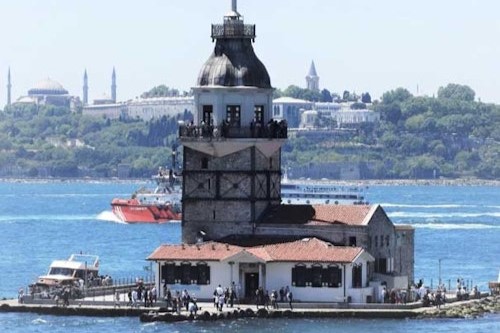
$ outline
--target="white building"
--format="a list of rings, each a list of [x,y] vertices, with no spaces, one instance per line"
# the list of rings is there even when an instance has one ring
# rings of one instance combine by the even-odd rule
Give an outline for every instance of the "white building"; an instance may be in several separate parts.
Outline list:
[[[181,115],[185,112],[189,112],[194,114],[194,97],[190,96],[188,97],[166,97],[144,98],[133,100],[127,103],[128,112],[128,116],[133,119],[138,118],[148,121],[154,118],[158,119],[164,116],[170,117],[174,117],[180,114]]]
[[[233,281],[239,298],[243,300],[252,300],[258,287],[270,292],[287,286],[293,294],[294,300],[301,302],[346,302],[363,303],[376,297],[374,287],[368,286],[368,263],[374,261],[373,257],[361,247],[334,246],[330,243],[314,238],[306,238],[296,241],[249,247],[238,246],[215,242],[188,245],[184,244],[160,246],[147,258],[157,264],[155,282],[161,299],[169,288],[172,292],[186,290],[199,299],[212,299],[214,290],[220,285],[224,288],[233,286]]]
[[[282,97],[273,100],[273,110],[272,117],[277,120],[286,119],[287,123],[290,128],[298,128],[301,121],[301,115],[303,111],[312,109],[315,103],[308,101],[294,98],[290,97]]]

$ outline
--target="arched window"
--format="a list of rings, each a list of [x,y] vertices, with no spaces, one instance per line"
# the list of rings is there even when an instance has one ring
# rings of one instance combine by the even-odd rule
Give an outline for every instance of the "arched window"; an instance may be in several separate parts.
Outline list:
[[[352,288],[361,288],[362,286],[362,265],[360,264],[354,264],[352,270]]]

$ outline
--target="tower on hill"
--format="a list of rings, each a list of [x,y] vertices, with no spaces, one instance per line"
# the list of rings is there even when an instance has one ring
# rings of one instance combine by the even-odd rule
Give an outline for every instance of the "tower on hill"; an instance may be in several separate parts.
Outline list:
[[[307,89],[314,91],[319,91],[319,77],[316,70],[314,62],[312,60],[308,75],[306,77]]]
[[[111,98],[113,101],[113,103],[116,103],[117,98],[116,91],[117,93],[116,78],[116,74],[115,69],[113,66],[112,76],[111,93]]]
[[[11,87],[12,89],[11,79],[10,66],[8,70],[7,85],[7,105],[10,106],[11,104]]]
[[[86,68],[84,72],[83,83],[83,106],[88,105],[88,78]]]
[[[234,234],[252,234],[266,210],[272,205],[280,203],[281,162],[280,158],[281,148],[287,137],[287,123],[272,121],[272,88],[267,70],[254,52],[252,44],[255,39],[255,25],[244,24],[243,17],[237,12],[237,1],[233,0],[231,9],[224,17],[222,24],[212,24],[211,36],[215,44],[213,52],[200,71],[197,84],[193,89],[196,110],[193,122],[180,127],[180,139],[183,146],[183,203],[182,240],[191,244],[201,238],[216,240]]]

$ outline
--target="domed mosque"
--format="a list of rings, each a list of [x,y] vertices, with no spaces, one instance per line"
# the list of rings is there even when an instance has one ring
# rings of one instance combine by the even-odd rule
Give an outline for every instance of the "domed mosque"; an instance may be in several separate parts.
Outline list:
[[[41,105],[51,105],[63,107],[73,107],[80,102],[79,97],[69,95],[68,91],[58,82],[47,77],[46,79],[39,81],[35,86],[28,90],[28,94],[19,98],[16,103],[32,104]]]

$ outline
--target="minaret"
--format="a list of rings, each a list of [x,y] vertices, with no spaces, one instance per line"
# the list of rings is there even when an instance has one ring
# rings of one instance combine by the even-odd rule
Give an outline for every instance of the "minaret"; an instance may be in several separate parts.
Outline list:
[[[12,88],[11,82],[11,78],[10,67],[9,67],[8,71],[8,75],[7,82],[8,80],[7,87],[7,105],[10,106],[11,104],[11,86]]]
[[[84,72],[83,83],[83,106],[88,105],[88,78],[86,68]]]
[[[314,91],[319,91],[319,77],[317,74],[314,62],[312,60],[308,75],[306,77],[307,89]]]
[[[224,17],[223,24],[212,24],[211,36],[215,44],[213,52],[200,70],[197,83],[193,89],[196,111],[193,119],[195,126],[200,125],[197,132],[190,126],[181,126],[179,133],[183,151],[182,241],[190,244],[201,240],[219,240],[225,237],[258,235],[259,224],[267,210],[281,202],[281,146],[286,142],[287,130],[285,123],[279,124],[272,121],[272,102],[273,90],[267,70],[255,54],[252,43],[255,38],[255,25],[244,24],[242,16],[238,13],[236,0],[232,0],[231,10]]]
[[[114,103],[116,103],[116,87],[117,89],[116,82],[116,76],[115,69],[113,66],[112,76],[111,93],[111,97]]]

